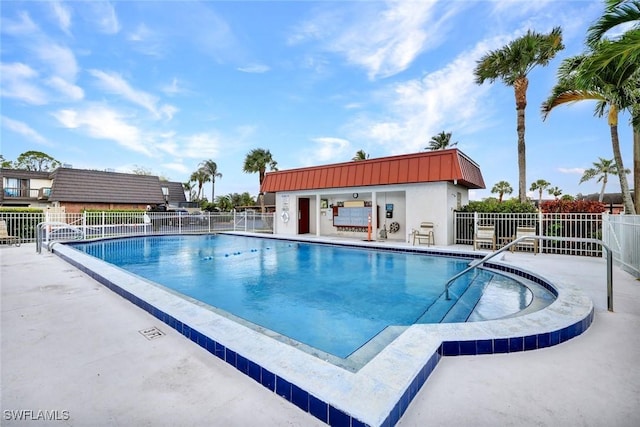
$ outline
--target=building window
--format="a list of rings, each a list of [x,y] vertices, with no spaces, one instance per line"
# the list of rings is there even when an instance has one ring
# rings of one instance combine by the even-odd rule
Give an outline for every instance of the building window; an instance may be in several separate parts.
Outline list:
[[[5,178],[5,184],[4,189],[5,197],[29,197],[29,180],[25,179],[9,178]]]
[[[457,205],[456,209],[459,210],[461,210],[462,206],[462,196],[461,192],[457,192],[457,196],[456,194],[457,200]]]

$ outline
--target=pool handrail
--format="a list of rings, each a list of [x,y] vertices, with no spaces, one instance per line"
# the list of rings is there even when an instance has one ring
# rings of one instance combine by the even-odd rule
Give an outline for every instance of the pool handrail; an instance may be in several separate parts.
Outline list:
[[[445,286],[445,296],[448,301],[450,299],[449,290],[450,285],[457,279],[469,271],[484,264],[485,262],[515,245],[524,240],[531,240],[533,239],[542,240],[574,242],[595,243],[600,245],[606,250],[607,260],[607,307],[608,311],[613,312],[613,264],[612,251],[602,240],[593,238],[569,238],[535,235],[518,237],[501,248],[488,254],[480,260],[474,260],[469,263],[469,266],[449,279]]]

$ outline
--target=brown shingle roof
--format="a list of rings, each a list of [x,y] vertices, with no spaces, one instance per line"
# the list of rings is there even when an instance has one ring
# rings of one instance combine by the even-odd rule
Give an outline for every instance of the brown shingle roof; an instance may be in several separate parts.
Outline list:
[[[57,168],[51,175],[53,181],[51,193],[49,200],[65,202],[122,203],[158,204],[164,203],[160,182],[157,176],[141,175],[66,168]]]
[[[458,149],[448,149],[372,159],[319,166],[271,172],[266,173],[261,192],[271,192],[318,189],[397,184],[448,181],[456,181],[461,185],[474,189],[486,188],[479,166]]]
[[[161,187],[167,187],[169,191],[169,203],[173,204],[177,204],[182,202],[186,202],[186,198],[184,190],[182,183],[178,182],[173,182],[161,181],[160,184]]]

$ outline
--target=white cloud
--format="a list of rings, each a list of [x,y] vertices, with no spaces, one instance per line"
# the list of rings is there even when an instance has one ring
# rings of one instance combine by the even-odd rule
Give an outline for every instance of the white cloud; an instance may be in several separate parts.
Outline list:
[[[54,89],[64,96],[71,100],[76,101],[84,99],[84,93],[83,89],[78,86],[67,81],[60,77],[56,76],[47,80],[47,84]]]
[[[564,168],[561,167],[556,169],[561,173],[566,174],[572,174],[581,175],[584,173],[585,169],[586,168]]]
[[[93,1],[88,3],[92,9],[94,17],[94,21],[99,31],[108,34],[115,34],[119,32],[121,28],[116,12],[112,4],[107,1]]]
[[[38,73],[29,66],[22,63],[12,63],[10,64],[0,63],[0,74],[2,77],[0,80],[1,90],[0,92],[2,97],[17,99],[26,103],[34,105],[43,105],[48,103],[48,98],[45,92],[33,81],[38,77]]]
[[[66,33],[66,34],[70,34],[71,20],[71,13],[70,9],[61,2],[57,1],[54,1],[50,3],[52,10],[59,25],[62,31]]]
[[[164,47],[162,35],[157,32],[153,31],[145,24],[141,23],[133,32],[129,33],[127,37],[130,42],[132,42],[133,47],[140,52],[146,55],[156,57],[163,57],[165,48]]]
[[[6,18],[2,18],[0,22],[2,25],[0,26],[2,32],[14,36],[29,35],[40,31],[35,23],[31,19],[27,12],[21,12],[18,14],[19,20],[17,21],[11,20]]]
[[[264,73],[270,70],[270,67],[266,65],[262,64],[251,64],[246,66],[238,68],[238,71],[249,73]]]
[[[103,89],[108,92],[118,95],[131,102],[144,108],[153,114],[158,118],[164,117],[170,120],[178,110],[174,107],[166,104],[158,105],[158,98],[146,92],[133,88],[122,76],[117,73],[110,73],[98,70],[89,70],[89,73],[98,79]]]
[[[177,78],[174,77],[171,82],[170,84],[164,85],[161,89],[164,93],[170,96],[172,96],[186,92],[186,88],[185,90],[180,83]]]
[[[4,128],[21,135],[25,137],[30,140],[42,145],[51,146],[52,144],[43,136],[23,122],[11,119],[5,116],[0,116],[1,123]]]
[[[185,165],[181,163],[175,162],[171,162],[173,163],[165,163],[161,164],[162,168],[178,172],[184,174],[190,174],[191,170]]]
[[[369,79],[392,76],[407,69],[417,56],[429,47],[439,43],[442,39],[439,27],[460,7],[450,2],[446,13],[435,12],[436,2],[420,2],[390,1],[386,2],[359,3],[349,10],[350,16],[341,15],[334,10],[319,15],[299,27],[289,39],[290,43],[295,44],[310,40],[318,40],[326,50],[342,55],[351,63],[366,69]],[[439,20],[432,19],[437,13],[441,13]]]
[[[76,129],[93,138],[100,139],[111,140],[116,142],[123,147],[132,151],[151,156],[152,152],[145,144],[145,139],[143,134],[138,128],[127,123],[125,118],[116,111],[100,106],[92,106],[85,110],[66,109],[53,113],[53,116],[65,127],[69,129]]]
[[[302,163],[306,165],[330,162],[339,160],[344,161],[349,149],[350,145],[349,141],[345,139],[332,137],[318,137],[311,140],[315,143],[313,149],[305,151],[301,160]]]
[[[378,94],[378,101],[383,109],[381,119],[374,117],[361,115],[347,125],[352,140],[363,140],[385,145],[385,149],[395,154],[420,151],[426,146],[429,138],[444,129],[464,129],[465,127],[482,128],[490,111],[483,96],[490,89],[489,85],[477,86],[474,81],[473,74],[476,58],[486,51],[485,46],[478,46],[472,51],[463,52],[443,69],[426,75],[419,79],[415,79],[389,86]]]

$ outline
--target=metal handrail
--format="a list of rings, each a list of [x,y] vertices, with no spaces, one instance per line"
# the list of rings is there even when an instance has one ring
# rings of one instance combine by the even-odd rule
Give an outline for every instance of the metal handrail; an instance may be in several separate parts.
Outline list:
[[[445,296],[448,301],[450,299],[449,292],[450,285],[457,279],[469,271],[480,266],[490,259],[501,253],[524,240],[542,240],[559,241],[574,242],[595,243],[600,245],[606,250],[607,258],[607,303],[608,311],[613,312],[613,264],[612,251],[601,239],[587,238],[568,238],[534,235],[536,236],[524,236],[517,238],[496,251],[490,253],[481,259],[471,261],[468,267],[463,270],[449,279],[445,286]]]

